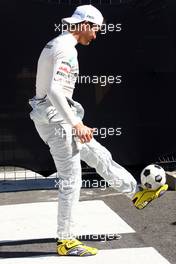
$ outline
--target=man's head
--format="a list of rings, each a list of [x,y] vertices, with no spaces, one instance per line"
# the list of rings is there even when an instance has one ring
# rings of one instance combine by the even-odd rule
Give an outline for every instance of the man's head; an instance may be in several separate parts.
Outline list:
[[[81,5],[83,6],[78,6],[75,11],[71,17],[64,18],[62,19],[62,23],[67,25],[68,30],[76,37],[78,42],[83,45],[89,45],[90,42],[96,38],[97,33],[100,29],[103,23],[103,17],[101,13],[98,9],[91,5]]]

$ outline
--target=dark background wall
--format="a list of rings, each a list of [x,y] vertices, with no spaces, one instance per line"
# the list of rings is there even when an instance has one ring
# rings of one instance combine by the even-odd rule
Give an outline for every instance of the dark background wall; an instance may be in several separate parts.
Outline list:
[[[121,128],[122,134],[118,136],[108,136],[100,135],[95,137],[111,151],[114,159],[124,166],[137,166],[156,161],[164,155],[173,155],[176,151],[175,133],[176,129],[175,119],[176,115],[175,104],[175,73],[176,45],[175,20],[176,4],[174,0],[133,0],[129,1],[110,1],[114,4],[95,4],[104,14],[107,23],[122,24],[122,32],[109,32],[105,34],[99,34],[96,41],[88,47],[77,46],[80,65],[80,75],[107,75],[122,76],[122,84],[111,84],[104,87],[93,83],[88,85],[78,84],[75,90],[74,99],[82,103],[86,112],[84,123],[90,126],[100,128],[104,127]],[[27,102],[35,93],[35,77],[38,57],[45,43],[59,34],[54,25],[60,23],[61,18],[71,15],[79,1],[69,1],[72,3],[59,4],[59,1],[5,1],[1,2],[0,14],[1,20],[1,78],[0,87],[1,91],[0,102],[0,165],[17,165],[41,172],[45,175],[49,174],[49,171],[54,170],[54,165],[47,148],[40,139],[28,115],[31,110]]]

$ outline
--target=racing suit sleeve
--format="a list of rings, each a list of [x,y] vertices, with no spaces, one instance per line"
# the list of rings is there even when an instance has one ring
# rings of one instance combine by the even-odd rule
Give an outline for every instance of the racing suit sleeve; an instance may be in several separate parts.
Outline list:
[[[67,123],[73,126],[79,123],[78,119],[76,117],[70,107],[64,94],[64,92],[63,88],[66,83],[68,87],[68,82],[72,81],[70,77],[71,67],[69,56],[63,53],[61,54],[57,54],[54,56],[53,67],[53,73],[50,85],[48,89],[47,95],[53,105],[56,109],[62,116]]]

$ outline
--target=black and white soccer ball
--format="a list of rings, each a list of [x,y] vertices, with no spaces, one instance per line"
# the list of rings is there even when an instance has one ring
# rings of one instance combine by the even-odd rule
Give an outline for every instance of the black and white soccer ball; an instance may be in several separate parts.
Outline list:
[[[166,183],[166,174],[163,168],[160,166],[156,164],[151,164],[144,168],[142,172],[141,173],[141,184],[144,189],[148,189],[155,190],[162,186]]]

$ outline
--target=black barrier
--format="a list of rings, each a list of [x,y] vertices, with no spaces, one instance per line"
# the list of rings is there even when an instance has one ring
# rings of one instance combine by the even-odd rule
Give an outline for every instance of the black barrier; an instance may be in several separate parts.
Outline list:
[[[97,38],[97,40],[88,47],[77,46],[80,65],[80,76],[87,76],[91,77],[88,84],[78,82],[75,90],[74,99],[80,102],[85,108],[85,116],[84,123],[97,129],[96,139],[110,150],[115,160],[125,166],[146,164],[155,161],[162,157],[176,152],[175,134],[176,130],[175,119],[175,54],[176,48],[175,19],[176,3],[172,1],[157,0],[153,1],[143,0],[114,1],[95,4],[104,14],[106,21],[106,27]],[[29,117],[30,107],[27,102],[35,93],[35,77],[38,57],[44,45],[51,39],[60,33],[58,26],[62,17],[69,16],[74,10],[76,6],[76,1],[67,3],[56,1],[15,1],[10,4],[2,0],[0,12],[2,21],[1,26],[2,41],[1,78],[0,116],[0,164],[21,166],[41,173],[46,176],[55,170],[54,164],[48,150],[37,134],[33,124]]]

